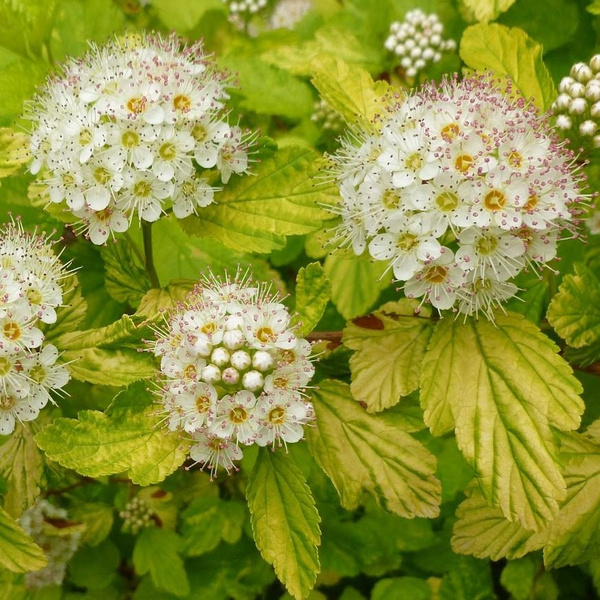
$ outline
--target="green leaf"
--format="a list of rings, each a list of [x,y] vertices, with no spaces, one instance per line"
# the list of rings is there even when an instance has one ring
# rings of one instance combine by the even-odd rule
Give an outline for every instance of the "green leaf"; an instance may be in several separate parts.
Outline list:
[[[19,59],[0,69],[0,126],[11,125],[23,113],[23,102],[33,96],[38,85],[42,83],[48,71],[41,63],[26,59]],[[12,33],[2,36],[3,41],[14,37]],[[0,16],[0,24],[3,21]],[[2,3],[5,7],[7,2]]]
[[[118,242],[101,248],[101,253],[104,263],[106,274],[106,290],[113,299],[136,308],[139,304],[142,298],[151,287],[151,283],[144,267],[139,258],[135,254],[133,243],[129,238],[120,238]]]
[[[85,524],[85,529],[81,539],[82,543],[94,547],[102,543],[109,535],[113,525],[114,519],[114,510],[111,506],[101,503],[79,503],[70,511],[69,515],[73,520]]]
[[[385,111],[386,95],[390,93],[389,85],[383,81],[374,82],[369,73],[357,65],[350,65],[333,56],[322,54],[311,63],[312,82],[328,106],[342,116],[348,124],[359,126],[363,130],[370,131],[374,129],[374,120],[377,115],[382,115]]]
[[[3,46],[26,56],[40,56],[43,43],[48,42],[58,0],[41,0],[11,1],[5,0],[0,5],[0,37]]]
[[[156,587],[179,597],[187,596],[190,591],[189,583],[179,551],[181,547],[181,539],[174,531],[155,527],[143,530],[137,539],[133,554],[133,562],[137,573],[141,575],[149,573],[153,583]]]
[[[16,573],[21,573],[39,570],[46,566],[47,560],[42,550],[4,510],[0,507],[0,567]]]
[[[547,538],[547,530],[542,530],[537,533],[522,527],[519,523],[510,521],[505,518],[500,508],[489,506],[480,491],[474,488],[467,492],[467,499],[460,504],[456,512],[457,520],[453,528],[452,549],[457,553],[471,555],[481,559],[490,558],[495,561],[502,558],[515,559],[519,558],[542,547],[545,543]]]
[[[532,99],[540,111],[548,109],[556,97],[556,90],[550,74],[542,59],[542,46],[532,40],[525,32],[518,28],[510,28],[497,24],[479,24],[466,28],[460,43],[460,56],[469,68],[483,71],[488,69],[499,75],[506,75],[510,77],[517,89],[527,100]]]
[[[500,580],[502,585],[511,595],[516,600],[529,600],[533,589],[535,577],[540,565],[532,556],[526,556],[520,559],[509,561],[508,562],[502,572]]]
[[[120,562],[120,556],[118,548],[110,540],[106,540],[98,546],[92,547],[86,547],[79,549],[69,562],[69,578],[77,586],[91,590],[101,590],[110,584],[117,574],[116,572]]]
[[[476,20],[485,23],[497,19],[500,14],[506,11],[514,4],[516,0],[461,0],[461,3],[471,12]]]
[[[61,352],[61,361],[70,362],[69,369],[75,379],[101,385],[124,386],[141,379],[148,378],[154,375],[156,371],[154,360],[151,354],[139,351],[144,334],[149,335],[148,329],[136,324],[127,314],[118,321],[105,327],[84,331],[75,331],[63,334],[53,341]]]
[[[600,558],[600,445],[578,434],[561,435],[561,456],[565,464],[564,476],[568,487],[566,500],[559,513],[549,526],[547,544],[544,549],[544,561],[547,567],[555,568],[584,562],[596,558]]]
[[[437,326],[423,361],[421,400],[424,411],[424,419],[434,435],[440,435],[454,428],[459,448],[476,473],[479,485],[487,501],[494,506],[499,506],[507,518],[520,522],[527,528],[538,530],[558,512],[558,502],[564,498],[566,489],[560,470],[557,447],[552,427],[564,430],[577,429],[584,406],[580,396],[583,387],[574,376],[570,367],[557,353],[557,346],[521,315],[498,314],[495,325],[485,319],[443,320]]]
[[[290,594],[298,599],[306,597],[315,584],[317,574],[320,569],[317,550],[321,538],[319,526],[320,519],[310,489],[306,483],[303,475],[290,456],[282,452],[274,452],[269,448],[260,448],[256,464],[248,481],[247,496],[254,537],[257,546],[265,560],[274,567],[275,572]]]
[[[436,459],[425,447],[406,432],[403,418],[391,412],[371,417],[352,397],[349,386],[337,381],[327,380],[320,383],[312,398],[318,426],[307,431],[306,435],[312,455],[331,480],[339,494],[342,506],[350,510],[360,505],[365,491],[371,494],[389,510],[403,517],[412,518],[416,516],[433,517],[439,513],[441,486],[435,475]]]
[[[392,578],[379,579],[373,588],[371,595],[371,600],[396,600],[403,598],[414,600],[430,600],[431,596],[431,590],[426,581],[413,577],[398,577]]]
[[[193,289],[197,282],[192,280],[173,280],[167,287],[160,289],[151,289],[144,295],[140,302],[136,315],[150,318],[154,317],[162,311],[170,310],[174,308],[179,302],[183,302],[188,295]]]
[[[386,262],[372,262],[366,255],[356,256],[347,253],[335,253],[328,256],[324,263],[325,272],[331,283],[332,289],[332,300],[341,315],[346,319],[350,319],[366,313],[376,302],[382,290],[386,288],[391,282],[391,273]]]
[[[310,116],[313,110],[314,100],[310,86],[287,71],[267,63],[256,57],[248,58],[236,53],[225,58],[219,62],[229,70],[236,73],[236,79],[239,83],[239,89],[232,89],[232,96],[241,96],[240,107],[246,111],[253,111],[259,114],[274,115],[291,119],[298,120]]]
[[[293,322],[299,324],[297,334],[301,337],[311,332],[319,322],[323,314],[331,296],[331,285],[322,267],[319,263],[311,263],[305,267],[303,267],[298,271],[296,290],[296,305],[297,317],[294,317]]]
[[[211,10],[225,10],[225,6],[221,0],[204,0],[197,2],[189,2],[189,0],[153,0],[152,6],[157,12],[159,17],[168,29],[180,32],[185,32],[194,29],[198,24],[205,13]]]
[[[78,420],[63,418],[57,419],[36,436],[36,441],[49,458],[86,476],[99,477],[127,471],[132,481],[139,485],[148,485],[160,482],[184,462],[190,442],[180,437],[179,433],[168,431],[159,425],[160,419],[156,414],[157,408],[153,403],[153,399],[142,383],[137,383],[118,394],[105,413],[90,410],[80,411]]]
[[[29,161],[30,157],[29,150],[29,136],[23,133],[10,128],[0,128],[0,179],[13,174]]]
[[[470,557],[460,556],[453,563],[449,570],[444,576],[439,592],[439,596],[441,600],[495,600],[496,598],[494,591],[491,573],[490,564]]]
[[[368,412],[378,412],[397,404],[401,398],[418,389],[421,363],[433,331],[433,322],[429,320],[430,310],[424,309],[418,317],[413,314],[419,303],[406,299],[387,303],[366,318],[360,318],[348,323],[343,333],[343,344],[355,351],[350,360],[352,376],[351,391],[355,399],[366,404]]]
[[[600,281],[593,272],[582,264],[578,262],[575,266],[575,273],[564,276],[558,292],[551,301],[547,314],[547,319],[561,337],[572,347],[579,348],[593,344],[600,340]]]
[[[596,15],[600,15],[600,0],[593,0],[591,3],[586,6],[586,10],[592,14]]]
[[[198,217],[192,216],[181,222],[188,233],[216,238],[235,250],[247,252],[265,252],[284,247],[286,235],[304,234],[321,228],[324,220],[330,219],[334,216],[321,208],[318,204],[332,204],[337,196],[337,189],[333,184],[314,179],[319,170],[318,156],[310,149],[295,147],[285,147],[274,156],[265,160],[255,167],[253,176],[233,178],[216,198],[216,203],[202,209]]]
[[[218,546],[222,539],[230,543],[238,541],[242,533],[242,528],[246,515],[245,505],[235,501],[224,501],[217,497],[211,496],[196,498],[182,514],[183,523],[181,531],[183,539],[182,552],[188,556],[197,556],[210,552]]]
[[[63,289],[63,305],[57,308],[57,317],[56,322],[50,325],[45,331],[45,341],[54,343],[58,337],[64,334],[78,329],[86,319],[87,303],[83,297],[77,276],[72,275],[60,281]]]
[[[9,438],[0,448],[0,476],[6,480],[7,489],[3,499],[3,508],[14,518],[18,518],[28,508],[33,505],[40,493],[40,487],[44,479],[44,464],[43,457],[38,448],[30,431],[23,424],[18,424]]]

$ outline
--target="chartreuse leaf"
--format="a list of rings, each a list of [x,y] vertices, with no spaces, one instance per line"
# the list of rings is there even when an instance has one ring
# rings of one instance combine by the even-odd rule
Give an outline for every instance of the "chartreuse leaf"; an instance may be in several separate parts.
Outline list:
[[[507,518],[521,522],[527,528],[537,530],[558,512],[558,502],[565,497],[565,484],[560,472],[557,448],[552,427],[563,430],[577,429],[584,406],[580,396],[583,387],[574,376],[570,367],[557,353],[557,346],[533,324],[520,315],[509,313],[498,315],[494,324],[485,319],[445,320],[438,324],[423,362],[421,400],[424,411],[424,419],[434,435],[441,435],[454,427],[459,448],[475,470],[480,488],[489,504],[500,507]]]
[[[378,412],[397,404],[401,398],[418,389],[421,363],[433,330],[433,322],[428,319],[431,311],[424,309],[417,318],[414,313],[418,303],[407,298],[385,304],[366,319],[358,319],[354,322],[349,322],[343,332],[343,344],[355,351],[349,362],[352,374],[351,392],[355,399],[366,404],[367,412]]]
[[[572,347],[579,348],[590,345],[600,340],[600,281],[591,270],[579,262],[575,267],[575,273],[564,276],[558,291],[551,302],[547,314],[547,319],[561,337]]]
[[[490,558],[495,561],[503,558],[516,559],[542,547],[548,538],[546,529],[536,532],[525,529],[517,522],[510,521],[505,518],[500,508],[489,506],[480,491],[474,487],[467,494],[467,499],[460,504],[456,512],[457,520],[453,528],[452,548],[456,553],[472,555],[478,558]]]
[[[365,255],[357,256],[342,252],[328,255],[324,263],[325,272],[331,282],[332,290],[332,300],[339,312],[344,318],[349,319],[365,314],[377,300],[381,291],[391,283],[391,272],[385,263],[372,261]]]
[[[268,448],[261,448],[254,468],[249,479],[247,496],[255,542],[264,559],[273,566],[278,577],[292,596],[297,599],[305,598],[313,587],[320,568],[317,550],[321,537],[319,526],[320,519],[310,490],[301,471],[293,461],[292,457],[282,452],[273,452]]]
[[[460,556],[455,559],[448,570],[444,575],[438,596],[444,600],[470,600],[474,599],[483,600],[495,600],[496,596],[494,592],[490,566],[490,564],[467,556]]]
[[[561,435],[561,456],[565,464],[564,476],[568,487],[566,500],[559,513],[549,526],[547,543],[544,549],[544,561],[547,567],[557,568],[562,566],[576,564],[600,557],[600,439],[589,439],[579,434]]]
[[[531,593],[535,582],[536,574],[539,568],[539,562],[533,556],[529,555],[519,559],[508,561],[502,572],[500,580],[502,585],[511,595],[516,600],[528,600],[532,597]]]
[[[323,268],[319,263],[311,263],[305,267],[303,267],[298,271],[296,290],[296,310],[298,314],[292,321],[299,324],[297,331],[298,336],[304,336],[312,331],[321,319],[331,296],[331,285]]]
[[[155,288],[148,291],[141,299],[136,315],[147,317],[153,317],[162,311],[169,310],[173,308],[180,302],[184,301],[186,297],[192,290],[197,283],[196,281],[183,279],[179,280],[172,280],[171,283],[164,288],[160,289]]]
[[[386,96],[389,92],[389,85],[381,80],[375,83],[369,73],[357,65],[350,65],[331,55],[323,54],[311,62],[311,74],[313,83],[328,106],[342,116],[348,124],[360,126],[363,130],[373,130],[373,121],[377,115],[382,115],[385,109]]]
[[[108,326],[85,331],[74,331],[65,333],[53,341],[62,353],[61,360],[69,363],[69,369],[75,379],[101,385],[124,386],[141,379],[150,377],[156,372],[153,357],[148,353],[138,351],[144,334],[148,334],[148,330],[137,324],[128,315],[124,315],[121,319]]]
[[[12,517],[17,518],[28,508],[33,505],[40,492],[40,486],[44,478],[44,466],[43,457],[34,440],[31,431],[23,425],[18,424],[13,432],[0,448],[0,476],[6,480],[7,489],[3,497],[3,507]]]
[[[252,176],[234,178],[217,197],[215,203],[203,209],[198,216],[191,216],[181,222],[188,233],[216,238],[233,249],[244,252],[266,252],[285,246],[285,235],[299,235],[320,229],[324,221],[334,216],[322,208],[318,204],[332,204],[337,196],[337,190],[333,183],[326,183],[313,177],[319,172],[318,156],[313,150],[297,147],[286,147],[254,168]]]
[[[47,564],[47,560],[42,550],[8,514],[0,507],[0,567],[13,572],[21,573],[40,570]]]
[[[23,133],[10,128],[0,128],[0,178],[6,177],[14,173],[23,165],[28,162],[30,157],[29,150],[29,136]]]
[[[498,75],[504,74],[510,77],[517,89],[527,100],[532,99],[539,110],[547,110],[556,97],[556,90],[551,76],[542,59],[543,46],[530,39],[525,32],[518,28],[510,28],[497,24],[477,24],[466,29],[460,42],[460,56],[467,66],[476,70],[489,70]]]
[[[82,535],[82,543],[93,547],[97,546],[107,538],[111,530],[114,520],[114,512],[113,507],[102,503],[79,503],[69,513],[70,518],[85,525],[85,529]]]
[[[472,13],[474,18],[478,21],[486,23],[494,20],[502,13],[506,11],[514,4],[516,0],[461,0],[461,2],[466,9]]]
[[[79,412],[78,419],[59,418],[36,435],[36,442],[49,458],[86,476],[99,477],[126,471],[133,482],[139,485],[149,485],[161,481],[184,462],[190,442],[159,426],[160,419],[156,414],[157,409],[150,394],[142,383],[136,383],[117,395],[105,413],[98,411],[87,410]]]
[[[49,36],[58,0],[28,0],[19,2],[7,1],[0,3],[0,36],[3,46],[26,56],[40,55],[42,45],[49,40]]]
[[[133,553],[133,561],[136,571],[139,575],[150,574],[154,586],[176,596],[183,597],[189,594],[190,588],[183,562],[179,554],[181,546],[181,538],[173,531],[161,528],[153,527],[144,529],[137,539]]]
[[[201,2],[189,2],[189,0],[153,0],[152,6],[157,12],[159,17],[167,28],[181,32],[189,31],[197,25],[204,14],[210,10],[219,10],[223,11],[226,7],[221,0],[204,0]]]
[[[593,0],[591,3],[586,6],[586,10],[591,13],[595,15],[600,15],[600,0]]]
[[[318,427],[308,430],[306,435],[312,455],[331,480],[339,494],[342,506],[351,510],[360,504],[365,491],[370,493],[389,510],[403,517],[433,517],[438,515],[441,495],[441,483],[435,478],[436,459],[421,443],[406,433],[403,417],[392,412],[374,416],[369,415],[352,396],[348,385],[338,381],[327,380],[320,383],[312,398]]]

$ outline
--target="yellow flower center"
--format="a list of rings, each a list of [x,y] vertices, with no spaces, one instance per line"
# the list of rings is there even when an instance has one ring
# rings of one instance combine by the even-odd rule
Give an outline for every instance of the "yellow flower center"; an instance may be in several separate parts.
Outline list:
[[[521,154],[519,152],[515,151],[511,151],[508,155],[508,162],[511,167],[517,168],[521,168],[521,167],[523,163],[523,158]]]
[[[210,408],[210,404],[211,404],[209,396],[200,396],[195,399],[195,403],[197,411],[202,414],[208,412]]]
[[[5,410],[9,410],[13,408],[16,404],[17,403],[17,399],[13,396],[7,395],[2,395],[4,396],[0,396],[0,409]]]
[[[146,198],[146,197],[150,196],[151,192],[151,186],[148,182],[144,181],[139,181],[134,185],[133,190],[133,194],[138,197]]]
[[[121,142],[124,148],[128,149],[132,149],[138,146],[140,142],[140,138],[137,132],[133,131],[125,131],[121,137]]]
[[[430,282],[435,284],[439,284],[445,282],[447,276],[448,270],[445,266],[436,265],[428,268],[424,276],[425,279]]]
[[[180,110],[183,112],[187,112],[191,109],[192,103],[191,99],[187,95],[183,94],[179,94],[173,98],[173,105],[176,110]]]
[[[236,424],[240,424],[245,422],[248,418],[248,413],[242,406],[237,406],[230,410],[229,414],[229,418],[232,423]]]
[[[206,139],[207,135],[207,130],[202,123],[196,123],[192,129],[191,133],[194,138],[198,142],[202,142]]]
[[[21,330],[19,326],[16,322],[6,322],[3,328],[4,334],[7,339],[12,341],[16,341],[20,339],[21,335]]]
[[[409,170],[416,171],[422,168],[423,164],[423,159],[421,155],[417,153],[414,153],[405,159],[405,167]]]
[[[532,210],[538,205],[539,201],[539,196],[536,194],[531,194],[528,198],[528,202],[524,205],[524,209],[528,211]]]
[[[442,128],[440,133],[442,138],[445,141],[449,143],[455,139],[459,135],[460,131],[458,124],[454,123],[450,123]]]
[[[177,151],[176,147],[173,143],[167,142],[162,145],[159,150],[159,156],[164,160],[170,161],[174,160],[177,156]]]
[[[92,134],[89,130],[85,129],[80,132],[79,137],[79,142],[81,146],[85,146],[91,143],[93,138]]]
[[[30,371],[29,376],[38,384],[42,383],[46,377],[46,372],[43,366],[37,363]]]
[[[474,162],[474,157],[470,155],[466,154],[461,154],[456,158],[455,163],[455,169],[462,173],[466,173],[470,169]]]
[[[397,248],[404,252],[408,252],[414,248],[418,243],[418,238],[415,234],[407,233],[400,236],[397,241]]]
[[[401,199],[395,190],[388,189],[383,193],[382,202],[383,205],[386,209],[393,210],[398,208],[400,204]]]
[[[266,326],[258,329],[257,334],[257,338],[260,342],[265,343],[273,341],[277,338],[272,328]]]
[[[459,200],[458,196],[454,193],[449,191],[445,191],[438,195],[435,201],[437,205],[442,212],[449,212],[456,209],[459,204]]]
[[[282,425],[285,421],[286,412],[284,408],[280,406],[277,406],[270,411],[267,418],[270,423],[274,425]]]
[[[492,254],[496,250],[498,246],[498,239],[494,237],[483,237],[478,239],[475,245],[478,253],[485,256]]]
[[[5,357],[0,357],[0,376],[4,377],[5,376],[10,372],[11,368],[12,365],[10,360],[9,360]]]
[[[499,211],[506,205],[507,199],[505,195],[502,191],[494,189],[490,191],[485,195],[484,200],[484,206],[489,210],[493,212]]]
[[[34,288],[29,288],[26,293],[27,298],[31,304],[35,305],[39,305],[41,303],[42,299],[42,295],[40,291]]]
[[[99,167],[94,170],[93,175],[94,179],[99,183],[103,185],[107,184],[111,179],[110,171],[103,167]]]
[[[134,114],[139,114],[145,111],[146,105],[146,99],[142,96],[138,96],[129,99],[126,104],[127,109]]]

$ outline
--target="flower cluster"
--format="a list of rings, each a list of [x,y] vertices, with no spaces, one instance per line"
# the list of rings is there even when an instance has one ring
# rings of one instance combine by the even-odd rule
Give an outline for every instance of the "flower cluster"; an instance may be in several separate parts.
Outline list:
[[[36,504],[23,513],[19,520],[22,527],[44,551],[48,564],[42,570],[25,574],[25,584],[28,589],[37,589],[49,586],[60,586],[65,576],[67,564],[74,554],[79,545],[81,534],[78,529],[70,532],[65,528],[61,528],[60,533],[52,523],[57,521],[64,522],[67,518],[67,510],[56,507],[46,500],[38,500]]]
[[[43,344],[45,338],[39,324],[53,324],[57,318],[56,308],[62,304],[63,294],[60,281],[67,276],[67,271],[53,251],[47,237],[25,233],[20,224],[10,223],[0,230],[0,435],[6,435],[14,431],[16,421],[30,421],[36,418],[43,407],[52,400],[50,392],[59,390],[69,381],[69,374],[66,368],[55,364],[59,353],[53,344]]]
[[[442,39],[443,25],[435,13],[427,15],[419,9],[415,9],[406,13],[404,22],[393,22],[390,27],[390,33],[384,44],[386,49],[401,58],[400,64],[408,77],[414,77],[429,64],[437,62],[441,59],[443,52],[451,51],[456,48],[455,40],[446,40]]]
[[[592,57],[588,64],[581,62],[572,66],[569,76],[563,78],[558,87],[559,95],[552,106],[556,119],[556,126],[567,135],[574,137],[573,141],[588,147],[600,148],[600,133],[597,133],[600,119],[600,54]]]
[[[233,280],[206,277],[188,297],[184,305],[168,320],[166,329],[158,332],[154,347],[154,354],[160,357],[162,375],[160,401],[164,408],[169,429],[187,431],[195,441],[190,453],[191,458],[214,473],[220,465],[229,471],[242,456],[240,445],[257,444],[261,446],[298,442],[303,436],[303,426],[314,419],[312,406],[303,391],[315,371],[310,361],[311,345],[305,340],[297,338],[290,324],[290,315],[278,297],[262,285],[252,285],[249,277],[237,277]]]
[[[123,531],[131,532],[133,535],[137,535],[141,530],[150,527],[155,526],[156,522],[154,512],[147,502],[142,498],[136,496],[125,505],[124,510],[118,514],[124,520]]]
[[[536,269],[556,256],[556,244],[564,227],[574,230],[575,204],[583,198],[579,189],[583,176],[574,164],[572,153],[557,140],[545,117],[541,117],[507,85],[505,96],[487,76],[443,81],[439,86],[429,85],[392,108],[376,133],[354,132],[333,160],[343,204],[335,209],[343,220],[336,233],[357,255],[367,250],[375,260],[388,261],[396,279],[403,282],[406,297],[421,297],[439,309],[454,309],[467,315],[481,311],[490,317],[494,307],[517,293],[517,286],[509,281],[525,268]]]
[[[268,4],[268,0],[223,0],[228,6],[231,16],[236,17],[246,17],[260,12],[266,8]]]
[[[94,46],[83,59],[67,62],[60,75],[48,81],[29,107],[27,116],[34,123],[31,136],[32,174],[42,171],[51,203],[65,202],[94,243],[103,244],[112,233],[126,231],[134,217],[150,222],[157,220],[170,205],[177,218],[183,218],[212,203],[215,190],[208,178],[202,175],[204,170],[216,169],[225,184],[233,173],[245,173],[248,169],[248,150],[253,137],[236,126],[229,126],[224,108],[226,78],[209,64],[200,42],[183,49],[178,37],[146,36],[113,41],[102,48]]]
[[[330,108],[328,104],[322,99],[321,99],[314,104],[313,113],[311,116],[311,120],[319,125],[324,132],[329,132],[335,134],[339,134],[344,129],[345,123],[342,117],[337,112]]]
[[[276,5],[269,19],[269,24],[271,29],[294,29],[295,27],[312,8],[312,0],[280,0]]]

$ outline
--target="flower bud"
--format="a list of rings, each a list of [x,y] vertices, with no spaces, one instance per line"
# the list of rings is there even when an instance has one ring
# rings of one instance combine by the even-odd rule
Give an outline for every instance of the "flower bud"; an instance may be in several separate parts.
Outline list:
[[[204,382],[209,383],[215,383],[221,379],[221,374],[220,370],[217,366],[210,364],[203,369],[201,373],[201,378]]]
[[[587,120],[580,124],[579,129],[580,135],[588,137],[593,136],[596,132],[597,128],[597,124],[591,120]]]
[[[569,116],[562,114],[557,117],[556,121],[556,125],[558,129],[565,130],[569,130],[572,126],[572,120]]]
[[[586,90],[585,97],[592,102],[600,101],[600,81],[595,79],[591,79],[586,86]]]
[[[558,111],[565,111],[569,109],[572,99],[570,95],[563,93],[558,96],[554,103],[553,108]]]
[[[581,98],[585,96],[586,89],[585,85],[581,83],[576,81],[577,82],[572,83],[569,89],[569,93],[572,98]]]
[[[574,98],[570,104],[568,112],[573,115],[581,115],[587,110],[588,104],[584,98]]]
[[[596,102],[591,106],[590,110],[590,114],[592,118],[600,118],[600,102]]]
[[[227,384],[232,385],[236,384],[239,380],[240,375],[238,370],[232,367],[227,367],[229,368],[224,369],[221,375],[222,381]]]
[[[600,135],[595,135],[593,138],[593,145],[595,149],[600,148]]]
[[[590,59],[589,64],[593,72],[596,73],[600,72],[600,54],[596,54]]]
[[[592,69],[585,63],[581,62],[575,64],[571,67],[570,74],[573,78],[582,83],[585,83],[590,80],[593,76]]]
[[[231,359],[231,363],[233,367],[240,370],[244,370],[248,368],[252,362],[252,359],[248,353],[242,350],[238,350],[232,354]]]
[[[569,93],[570,87],[575,81],[573,78],[569,77],[563,77],[558,86],[558,89],[559,93]]]
[[[223,335],[223,344],[227,349],[231,350],[235,350],[239,348],[243,345],[244,341],[244,336],[241,330],[235,329],[236,330],[225,331]]]
[[[274,363],[274,359],[272,355],[268,352],[258,350],[254,355],[252,359],[252,365],[260,371],[266,371],[272,367]]]
[[[228,364],[230,359],[230,354],[227,349],[220,347],[214,349],[211,355],[211,362],[219,367],[222,367]]]
[[[264,381],[264,377],[260,372],[252,370],[244,374],[242,380],[242,386],[247,390],[253,392],[263,387]]]

